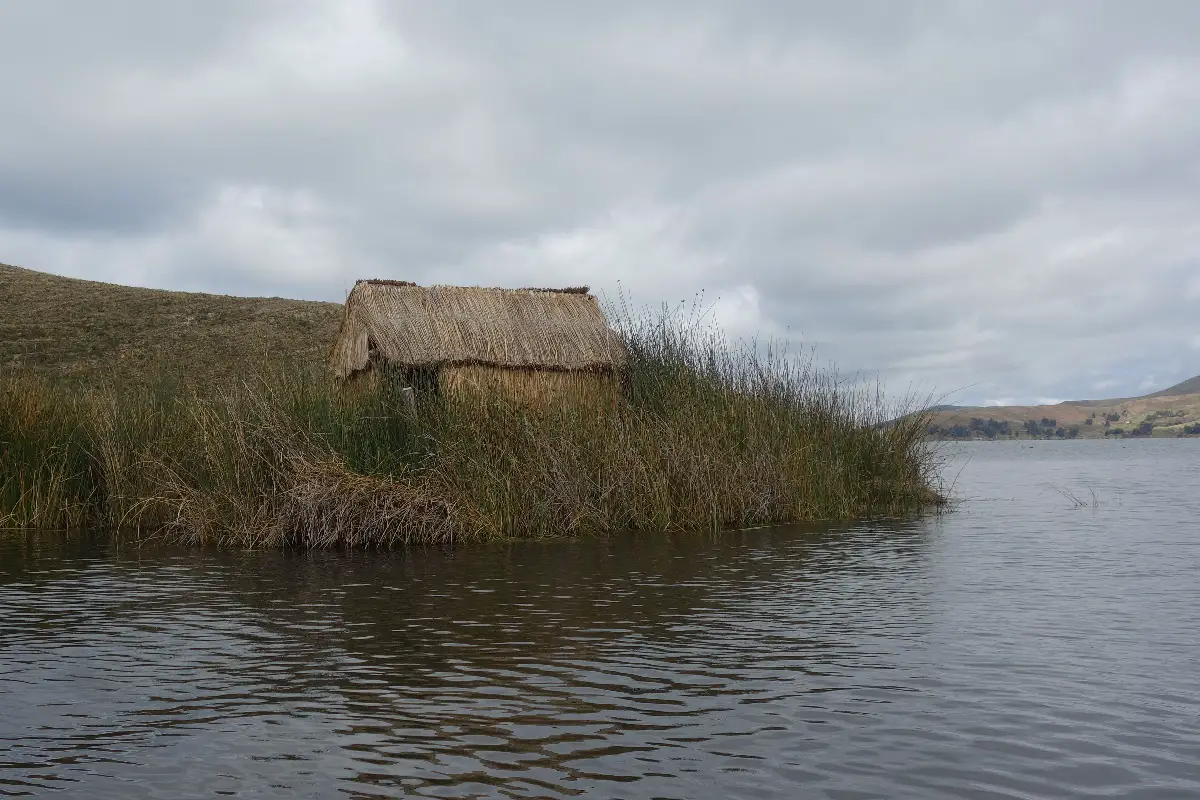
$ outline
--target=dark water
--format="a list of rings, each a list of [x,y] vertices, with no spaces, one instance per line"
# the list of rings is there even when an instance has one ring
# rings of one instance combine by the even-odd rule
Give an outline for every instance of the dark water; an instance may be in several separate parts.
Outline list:
[[[963,445],[953,468],[963,507],[948,516],[911,523],[762,531],[719,537],[650,537],[386,555],[142,552],[47,535],[0,537],[0,794],[114,798],[173,797],[805,797],[860,798],[1200,797],[1200,441],[1078,442]],[[1046,484],[1075,493],[1088,505],[1081,508]]]

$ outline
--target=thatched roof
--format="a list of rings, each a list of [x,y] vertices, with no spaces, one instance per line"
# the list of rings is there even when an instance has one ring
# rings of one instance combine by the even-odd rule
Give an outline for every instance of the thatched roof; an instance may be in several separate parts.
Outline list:
[[[477,364],[518,369],[611,370],[624,360],[624,349],[618,336],[609,326],[594,296],[584,286],[567,289],[512,289],[440,286],[423,287],[403,281],[366,280],[357,282],[347,300],[343,321],[330,359],[334,374],[344,378],[369,365],[371,343],[385,361],[398,366],[420,366]]]

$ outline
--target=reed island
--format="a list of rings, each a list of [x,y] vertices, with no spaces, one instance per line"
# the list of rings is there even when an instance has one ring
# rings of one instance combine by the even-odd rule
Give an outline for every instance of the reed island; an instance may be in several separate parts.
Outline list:
[[[804,521],[914,515],[943,504],[925,414],[898,414],[873,387],[846,381],[812,361],[753,344],[733,343],[688,309],[635,311],[620,303],[603,308],[585,286],[566,290],[423,287],[400,281],[359,281],[342,304],[169,292],[76,280],[0,265],[0,529],[105,529],[115,536],[233,547],[381,547],[478,542],[614,532],[700,532]]]

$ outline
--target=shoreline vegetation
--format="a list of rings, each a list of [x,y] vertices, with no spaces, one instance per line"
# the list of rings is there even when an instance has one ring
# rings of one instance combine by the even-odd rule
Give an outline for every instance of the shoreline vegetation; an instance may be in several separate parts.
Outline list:
[[[1088,400],[1070,400],[1047,405],[1008,405],[974,406],[937,405],[928,408],[928,435],[935,440],[1087,439],[1168,438],[1188,438],[1200,436],[1200,375],[1143,396]]]
[[[237,379],[187,381],[164,371],[140,383],[57,381],[17,369],[0,374],[0,528],[104,528],[124,537],[232,547],[375,547],[599,534],[614,531],[711,531],[804,521],[914,515],[948,502],[939,489],[937,448],[927,438],[928,413],[897,413],[874,387],[847,383],[811,362],[752,345],[733,347],[716,330],[669,312],[636,316],[624,311],[614,323],[628,350],[622,390],[612,405],[560,404],[532,408],[498,396],[420,393],[413,413],[396,381],[384,377],[371,389],[346,392],[310,362],[268,364]]]
[[[969,420],[945,422],[930,421],[926,428],[929,438],[942,441],[1039,439],[1044,440],[1154,438],[1187,438],[1200,437],[1200,422],[1179,421],[1185,412],[1171,410],[1148,414],[1139,422],[1128,422],[1128,415],[1117,412],[1101,413],[1098,417],[1095,412],[1078,424],[1060,424],[1057,418],[1028,419],[1018,422],[990,417],[971,416]]]

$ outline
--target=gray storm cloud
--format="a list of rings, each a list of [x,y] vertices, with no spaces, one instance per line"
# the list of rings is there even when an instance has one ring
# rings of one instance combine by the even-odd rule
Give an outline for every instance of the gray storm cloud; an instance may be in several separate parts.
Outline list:
[[[339,300],[357,276],[508,285],[587,283],[646,303],[689,301],[700,290],[732,334],[787,337],[850,371],[881,375],[893,390],[915,385],[965,403],[1130,394],[1200,373],[1200,45],[1200,4],[1193,2],[1054,4],[1012,2],[774,3],[401,3],[354,0],[287,3],[43,2],[0,5],[0,261],[71,275],[159,287]]]

